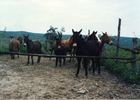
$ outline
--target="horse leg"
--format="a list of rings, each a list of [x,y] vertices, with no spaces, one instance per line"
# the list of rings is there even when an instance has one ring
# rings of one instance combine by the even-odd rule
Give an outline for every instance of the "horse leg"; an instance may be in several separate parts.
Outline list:
[[[38,63],[40,63],[40,58],[42,57],[38,56],[37,64]]]
[[[30,56],[28,54],[28,59],[27,66],[29,64]]]
[[[93,58],[90,60],[92,60],[92,64],[93,70],[93,76],[95,73],[95,63]]]
[[[33,60],[33,56],[31,56],[32,60],[32,66],[34,64]]]
[[[100,66],[100,59],[98,57],[96,63],[97,61],[98,73],[99,75],[100,73],[100,69],[101,71]]]
[[[84,58],[84,62],[85,74],[86,79],[88,76],[87,67],[87,62],[88,64],[87,60],[88,62],[88,58]]]
[[[57,67],[58,57],[56,57],[56,60],[55,67]]]
[[[79,72],[80,68],[81,58],[77,58],[78,62],[77,72],[75,76],[76,77],[78,77]]]
[[[65,65],[65,58],[63,58],[63,65]]]
[[[70,55],[72,56],[72,51],[70,51]],[[71,58],[70,57],[69,64],[71,62]]]
[[[61,64],[61,57],[59,58],[60,68],[62,67]]]
[[[15,55],[13,53],[13,59],[15,59]],[[15,53],[15,48],[13,50]]]
[[[19,52],[19,47],[18,49],[18,54]],[[19,54],[18,57],[19,59]]]

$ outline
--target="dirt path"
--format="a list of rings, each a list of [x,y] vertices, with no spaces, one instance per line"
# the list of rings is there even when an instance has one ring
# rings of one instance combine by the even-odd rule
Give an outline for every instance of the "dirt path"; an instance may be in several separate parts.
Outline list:
[[[55,58],[52,58],[51,62],[48,58],[41,58],[41,60],[40,65],[36,63],[37,59],[38,58],[34,57],[34,65],[31,65],[31,63],[27,66],[26,67],[27,60],[27,56],[20,56],[20,58],[17,58],[17,55],[15,60],[11,60],[9,55],[3,55],[5,56],[0,56],[0,99],[95,99],[115,99],[133,99],[140,98],[140,86],[138,85],[133,85],[127,84],[120,78],[112,74],[107,70],[102,67],[100,76],[96,73],[93,77],[89,71],[89,74],[87,80],[84,76],[84,70],[80,70],[80,73],[78,78],[74,78],[75,72],[76,74],[76,69],[74,65],[74,62],[68,63],[67,61],[66,65],[61,68],[54,68],[55,62]]]

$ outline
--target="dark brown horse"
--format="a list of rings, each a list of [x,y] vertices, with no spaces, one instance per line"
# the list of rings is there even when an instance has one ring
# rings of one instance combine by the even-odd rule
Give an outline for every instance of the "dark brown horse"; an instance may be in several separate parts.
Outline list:
[[[66,51],[65,46],[62,42],[61,44],[61,38],[56,38],[55,36],[56,41],[56,45],[54,49],[55,55],[66,55]],[[57,63],[59,59],[60,65],[60,69],[61,67],[61,57],[56,57],[56,62],[55,67],[57,67]],[[63,63],[65,66],[65,58],[63,58]]]
[[[56,41],[53,41],[51,45],[51,55],[52,55],[53,50],[56,48]],[[58,33],[58,36],[61,40],[62,38],[62,33]],[[51,58],[50,56],[50,61],[51,59]]]
[[[82,30],[82,29],[78,32],[73,30],[72,28],[73,36],[73,47],[76,48],[76,56],[99,56],[100,54],[100,49],[99,42],[95,41],[96,40],[85,41],[80,34]],[[88,58],[83,58],[84,60],[85,75],[87,78],[88,73],[87,70],[87,66]],[[77,58],[78,62],[77,72],[75,76],[76,77],[78,76],[80,68],[80,65],[82,57],[81,58]],[[100,61],[99,57],[98,60],[96,57],[97,66],[99,67],[98,74],[100,74]],[[94,65],[94,60],[93,58],[89,58],[92,60],[92,64]],[[95,71],[95,68],[93,65],[93,75]]]
[[[9,44],[9,51],[11,52],[15,52],[16,48],[17,49],[19,53],[20,45],[21,43],[22,45],[22,38],[24,37],[20,37],[16,40],[14,40],[12,39]],[[11,59],[14,59],[15,58],[13,53],[12,55],[11,53]],[[18,57],[19,59],[19,54]]]
[[[66,52],[66,53],[69,52],[72,57],[72,55],[73,43],[73,35],[67,40],[62,40],[61,43],[65,44]],[[71,59],[71,57],[69,61],[70,63]]]
[[[40,42],[38,41],[34,41],[34,42],[28,38],[29,36],[30,35],[27,36],[23,35],[24,37],[24,47],[28,46],[27,47],[27,52],[30,53],[34,53],[41,54],[41,50],[42,46]],[[38,63],[40,62],[40,58],[42,57],[38,56],[37,64]],[[27,66],[29,63],[30,56],[28,54],[28,59]],[[33,56],[31,56],[32,60],[32,64],[34,64],[33,60]]]

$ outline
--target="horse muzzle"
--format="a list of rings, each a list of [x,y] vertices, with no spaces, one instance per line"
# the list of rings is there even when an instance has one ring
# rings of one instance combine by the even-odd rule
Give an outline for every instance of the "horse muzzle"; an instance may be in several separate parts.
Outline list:
[[[73,43],[73,47],[77,47],[77,43]]]
[[[109,45],[113,45],[113,42],[111,41],[110,40]]]
[[[24,45],[25,48],[27,46],[25,42]]]

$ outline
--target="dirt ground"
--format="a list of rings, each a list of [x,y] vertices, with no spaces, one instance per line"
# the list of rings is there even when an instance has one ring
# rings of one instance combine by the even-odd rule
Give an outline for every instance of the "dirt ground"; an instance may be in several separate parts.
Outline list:
[[[10,55],[2,55],[4,56],[0,56],[0,99],[140,99],[140,85],[130,84],[125,83],[121,78],[115,75],[111,74],[111,72],[104,68],[104,66],[101,67],[101,73],[102,74],[98,75],[96,70],[94,77],[90,71],[87,78],[85,78],[84,75],[85,71],[84,70],[80,70],[79,77],[75,78],[74,77],[74,76],[76,72],[76,68],[74,64],[74,62],[69,63],[67,58],[67,60],[66,65],[61,68],[57,67],[57,68],[54,67],[55,63],[55,58],[52,58],[52,60],[49,60],[49,58],[41,58],[41,62],[36,64],[37,58],[38,57],[34,57],[34,66],[30,63],[27,67],[26,65],[27,61],[27,56],[20,56],[20,59],[16,56],[15,60],[10,59]]]

